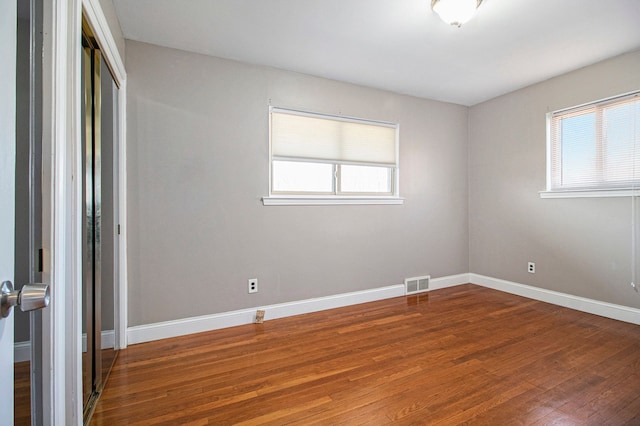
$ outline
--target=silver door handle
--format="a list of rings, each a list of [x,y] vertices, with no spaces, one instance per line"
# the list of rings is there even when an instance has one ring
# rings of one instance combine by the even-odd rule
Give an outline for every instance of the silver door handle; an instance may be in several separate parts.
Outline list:
[[[13,284],[9,281],[4,281],[0,288],[1,301],[0,306],[0,319],[8,317],[12,307],[19,306],[23,312],[35,310],[44,308],[48,306],[50,301],[50,295],[49,286],[45,284],[25,284],[20,291],[14,291]]]

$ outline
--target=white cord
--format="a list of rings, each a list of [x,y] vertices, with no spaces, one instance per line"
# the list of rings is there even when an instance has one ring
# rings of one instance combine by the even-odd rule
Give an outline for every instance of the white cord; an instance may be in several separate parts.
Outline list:
[[[635,124],[638,120],[634,120],[634,130],[633,134],[635,139],[633,143],[633,154],[632,158],[633,164],[633,170],[631,194],[631,255],[631,286],[637,293],[639,290],[636,280],[637,260],[636,252],[637,248],[637,232],[636,209],[636,197],[637,199],[636,190],[637,190],[636,183],[640,177],[640,172],[637,168],[638,159],[637,156],[639,147],[637,146],[640,142],[640,129],[636,128]]]
[[[638,287],[636,284],[636,271],[637,267],[636,248],[636,236],[637,232],[636,225],[636,203],[635,186],[632,187],[631,204],[631,212],[632,216],[631,221],[631,234],[632,232],[631,241],[631,285],[634,290],[638,293]]]

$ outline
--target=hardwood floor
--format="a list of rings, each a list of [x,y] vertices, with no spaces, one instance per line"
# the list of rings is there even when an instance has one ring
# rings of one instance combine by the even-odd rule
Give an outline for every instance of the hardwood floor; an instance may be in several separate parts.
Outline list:
[[[31,408],[30,375],[30,361],[20,362],[14,363],[14,426],[27,426],[31,424]]]
[[[545,425],[549,424],[640,425],[640,326],[611,320],[487,289],[469,284],[414,296],[392,299],[277,320],[266,319],[264,324],[242,326],[131,346],[121,351],[93,417],[91,425],[140,425],[311,424],[336,425],[421,424]]]

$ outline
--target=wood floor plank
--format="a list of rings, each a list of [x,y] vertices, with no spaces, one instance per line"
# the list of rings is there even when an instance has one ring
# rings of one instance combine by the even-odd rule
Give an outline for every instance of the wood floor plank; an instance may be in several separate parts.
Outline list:
[[[31,394],[30,390],[31,366],[29,361],[27,361],[14,363],[14,426],[26,426],[31,425]]]
[[[468,284],[414,296],[386,300],[271,321],[258,325],[249,325],[136,345],[121,351],[93,416],[91,425],[151,425],[302,424],[306,425],[459,424],[509,425],[554,424],[638,424],[640,405],[640,327]]]

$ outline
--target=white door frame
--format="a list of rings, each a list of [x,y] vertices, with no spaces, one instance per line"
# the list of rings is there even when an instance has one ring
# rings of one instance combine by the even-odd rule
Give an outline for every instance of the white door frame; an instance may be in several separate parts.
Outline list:
[[[81,301],[82,265],[81,223],[82,219],[81,128],[81,99],[80,80],[81,30],[83,10],[119,86],[120,139],[119,146],[120,224],[123,231],[120,236],[120,287],[117,291],[117,343],[119,348],[126,347],[126,182],[125,103],[126,76],[122,59],[119,55],[98,0],[51,0],[43,2],[44,49],[43,56],[43,204],[43,243],[45,254],[43,281],[51,284],[51,306],[43,311],[43,409],[46,425],[82,425]]]
[[[126,336],[127,316],[127,258],[126,233],[127,229],[126,222],[126,73],[123,61],[117,49],[115,41],[111,33],[105,16],[98,0],[83,0],[82,3],[84,15],[100,47],[101,52],[112,73],[115,82],[118,87],[118,145],[117,149],[118,155],[118,223],[120,227],[118,259],[119,284],[116,288],[115,300],[116,310],[115,318],[116,342],[116,349],[126,348],[127,344]]]
[[[79,87],[75,83],[79,74],[79,59],[73,48],[78,32],[73,23],[80,10],[77,0],[54,0],[43,2],[43,85],[42,196],[43,219],[42,224],[43,246],[45,254],[43,281],[51,285],[51,304],[43,313],[43,419],[46,425],[67,425],[80,424],[82,417],[74,401],[80,401],[77,384],[81,378],[75,371],[75,365],[80,362],[79,346],[75,340],[80,326],[75,306],[77,301],[74,287],[79,277],[75,271],[79,265],[75,258],[79,245],[79,235],[74,228],[75,199],[78,193],[74,179],[78,174],[74,159],[74,151],[79,142],[79,121],[73,111],[79,107]]]

